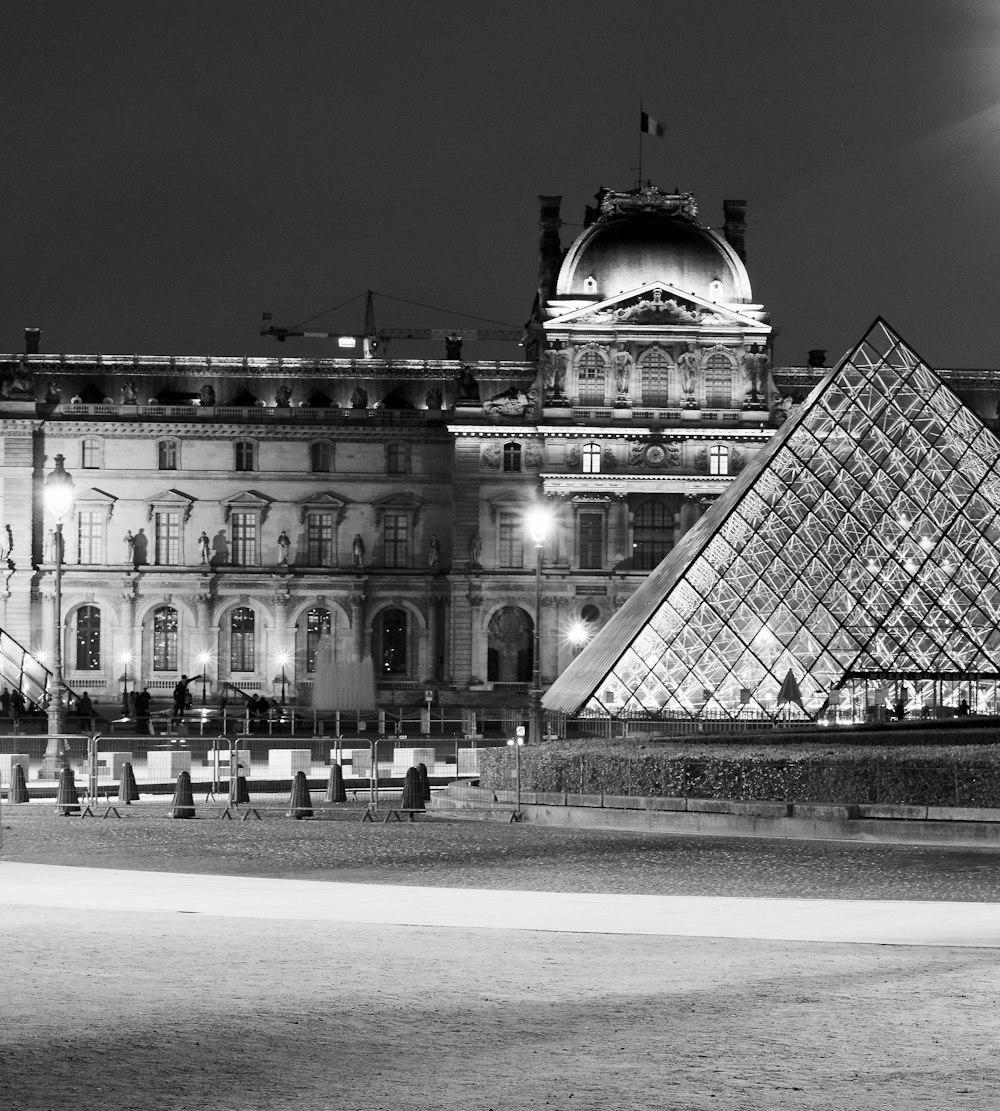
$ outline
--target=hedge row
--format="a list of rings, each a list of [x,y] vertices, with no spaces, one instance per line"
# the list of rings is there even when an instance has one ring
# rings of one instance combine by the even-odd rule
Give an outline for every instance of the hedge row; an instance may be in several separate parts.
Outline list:
[[[627,744],[586,742],[521,748],[521,789],[572,793],[802,802],[865,803],[983,807],[1000,807],[1000,745],[878,748],[871,746],[834,751],[783,747],[773,751],[742,745],[665,745],[652,748]],[[480,749],[480,784],[495,790],[511,787],[515,772],[515,757],[511,748]]]

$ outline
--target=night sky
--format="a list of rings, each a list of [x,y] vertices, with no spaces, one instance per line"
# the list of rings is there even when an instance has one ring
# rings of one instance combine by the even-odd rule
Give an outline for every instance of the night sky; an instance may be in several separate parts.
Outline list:
[[[637,183],[639,102],[665,126],[666,136],[644,140],[642,175],[661,188],[694,192],[705,224],[721,225],[723,197],[746,198],[748,260],[753,289],[777,327],[776,363],[804,363],[809,348],[825,348],[834,362],[880,314],[933,366],[1000,366],[1000,320],[995,306],[1000,240],[1000,5],[992,0],[658,0],[654,2],[386,2],[181,0],[66,3],[10,0],[3,7],[0,77],[0,351],[20,351],[24,325],[41,326],[45,352],[321,356],[338,354],[328,341],[296,340],[281,346],[257,336],[262,311],[272,311],[275,323],[345,331],[362,328],[365,289],[375,289],[378,327],[476,326],[476,321],[420,308],[430,305],[516,328],[526,320],[537,285],[538,193],[563,195],[564,247],[579,232],[584,208],[600,185],[624,191]],[[470,357],[520,357],[516,345],[467,345]],[[392,345],[397,356],[444,357],[440,344]]]

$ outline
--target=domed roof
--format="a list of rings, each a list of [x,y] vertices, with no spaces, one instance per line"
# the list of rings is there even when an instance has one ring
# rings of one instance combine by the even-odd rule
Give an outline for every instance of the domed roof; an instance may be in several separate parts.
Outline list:
[[[658,281],[719,303],[751,302],[750,280],[742,260],[721,236],[696,220],[694,199],[688,194],[663,194],[651,186],[633,193],[606,193],[602,198],[599,218],[570,247],[560,269],[555,292],[556,297],[608,298]]]

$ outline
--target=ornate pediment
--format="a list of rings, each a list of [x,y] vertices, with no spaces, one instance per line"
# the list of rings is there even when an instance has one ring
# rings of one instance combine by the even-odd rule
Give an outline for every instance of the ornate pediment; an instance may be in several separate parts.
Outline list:
[[[310,512],[325,511],[333,513],[338,525],[343,521],[350,500],[339,495],[332,491],[319,491],[299,500],[298,504],[300,511],[300,522],[304,524]]]
[[[198,498],[175,489],[169,489],[146,499],[147,505],[147,520],[152,520],[154,512],[175,509],[183,514],[183,521],[186,523],[190,516],[194,503]]]
[[[730,328],[766,334],[770,333],[770,326],[731,307],[715,303],[692,293],[682,291],[664,283],[652,283],[646,286],[626,292],[585,307],[579,307],[545,323],[546,330],[557,330],[565,326],[628,327]]]
[[[221,504],[224,510],[224,520],[228,522],[233,511],[257,510],[260,515],[260,522],[263,523],[267,516],[273,500],[265,495],[253,490],[245,490],[222,500]]]
[[[373,501],[372,503],[377,527],[381,527],[383,517],[385,513],[405,513],[410,515],[415,526],[423,505],[422,501],[416,496],[404,493],[395,493]]]

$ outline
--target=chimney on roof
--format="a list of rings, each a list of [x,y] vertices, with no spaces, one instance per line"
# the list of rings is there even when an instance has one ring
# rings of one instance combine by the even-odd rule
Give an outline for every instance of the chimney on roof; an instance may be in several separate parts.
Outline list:
[[[562,255],[559,231],[561,224],[560,214],[561,196],[551,196],[539,195],[540,210],[539,271],[538,283],[539,289],[539,302],[542,306],[553,295]]]
[[[729,199],[723,201],[724,211],[724,236],[726,241],[734,250],[742,261],[746,262],[745,236],[746,232],[746,212],[747,204],[745,200]]]
[[[25,354],[31,355],[39,353],[41,334],[41,329],[37,327],[24,327],[24,334]]]

